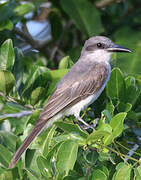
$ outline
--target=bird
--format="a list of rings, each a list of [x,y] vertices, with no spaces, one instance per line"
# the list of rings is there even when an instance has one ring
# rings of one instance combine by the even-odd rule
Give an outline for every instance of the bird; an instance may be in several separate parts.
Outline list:
[[[59,82],[56,86],[52,94],[48,100],[42,111],[31,132],[25,139],[16,152],[13,157],[9,165],[10,169],[14,167],[22,155],[27,149],[34,139],[45,129],[51,126],[57,120],[64,116],[74,115],[75,118],[86,126],[92,127],[84,121],[80,116],[80,112],[86,108],[95,101],[100,95],[104,89],[110,77],[111,71],[110,61],[113,53],[116,52],[126,52],[130,53],[131,51],[130,49],[120,46],[116,44],[111,40],[107,37],[103,36],[94,36],[86,40],[83,47],[81,52],[80,57],[76,63],[72,67],[68,72]]]

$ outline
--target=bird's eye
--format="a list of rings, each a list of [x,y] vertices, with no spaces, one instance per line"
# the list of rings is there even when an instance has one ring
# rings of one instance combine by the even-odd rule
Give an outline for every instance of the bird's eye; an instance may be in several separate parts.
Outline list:
[[[97,43],[97,47],[100,48],[102,47],[102,43]]]

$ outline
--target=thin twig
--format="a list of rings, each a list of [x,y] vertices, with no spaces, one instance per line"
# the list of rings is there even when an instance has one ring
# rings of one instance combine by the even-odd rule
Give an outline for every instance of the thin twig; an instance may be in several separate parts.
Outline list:
[[[14,101],[14,99],[10,97],[5,95],[4,93],[0,92],[0,96],[4,97],[6,99],[11,102],[17,103],[15,99]]]
[[[6,114],[0,115],[0,118],[7,118],[11,117],[12,119],[12,117],[19,118],[23,116],[27,116],[32,114],[34,112],[32,111],[24,111],[16,113],[11,114],[13,113],[9,114]]]
[[[96,3],[96,7],[99,8],[103,8],[111,4],[116,3],[118,3],[124,0],[102,0],[97,2]]]

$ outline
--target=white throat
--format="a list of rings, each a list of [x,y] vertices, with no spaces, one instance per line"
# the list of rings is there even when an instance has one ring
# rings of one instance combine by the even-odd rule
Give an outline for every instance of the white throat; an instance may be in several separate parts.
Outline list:
[[[104,63],[109,64],[109,63],[111,59],[111,57],[113,53],[112,52],[108,52],[104,50],[103,50],[99,49],[101,50],[97,50],[93,52],[86,55],[87,56],[88,56],[91,61],[104,62]]]

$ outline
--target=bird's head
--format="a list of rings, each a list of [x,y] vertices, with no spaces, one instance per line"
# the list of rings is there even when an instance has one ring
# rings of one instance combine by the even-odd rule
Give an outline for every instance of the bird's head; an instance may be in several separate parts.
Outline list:
[[[112,42],[109,38],[102,36],[95,36],[90,38],[86,41],[82,50],[81,55],[92,55],[92,54],[98,57],[102,56],[106,58],[106,56],[108,57],[109,55],[109,57],[113,54],[111,53],[118,52],[129,52],[127,53],[131,52],[131,50],[127,48],[120,46]]]

